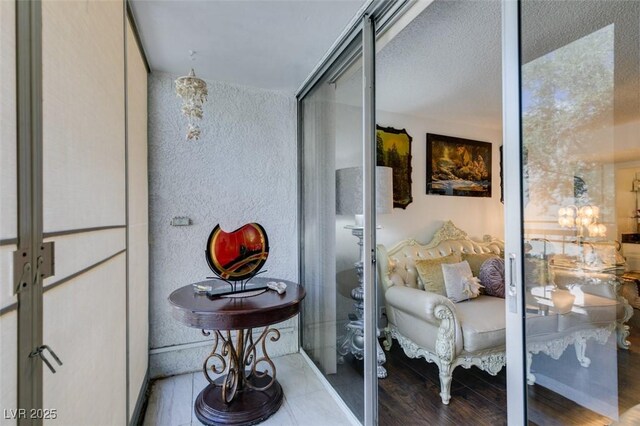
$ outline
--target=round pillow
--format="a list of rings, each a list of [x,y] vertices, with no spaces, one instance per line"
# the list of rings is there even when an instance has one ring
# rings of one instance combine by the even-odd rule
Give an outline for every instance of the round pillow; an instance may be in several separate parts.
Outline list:
[[[500,258],[492,258],[487,260],[480,266],[479,277],[481,283],[484,287],[484,292],[486,295],[505,298],[505,279],[504,275],[505,271],[504,259]]]

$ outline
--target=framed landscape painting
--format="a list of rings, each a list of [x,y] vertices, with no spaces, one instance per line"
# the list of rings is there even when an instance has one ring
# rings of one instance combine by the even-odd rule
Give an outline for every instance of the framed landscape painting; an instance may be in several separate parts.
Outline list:
[[[426,153],[427,159],[426,194],[433,194],[453,196],[491,197],[492,143],[454,137],[432,134],[427,134],[427,146]]]
[[[405,129],[400,130],[390,127],[383,127],[376,125],[377,165],[391,167],[393,170],[393,206],[399,208],[405,209],[412,201],[411,158],[411,146],[412,138]]]

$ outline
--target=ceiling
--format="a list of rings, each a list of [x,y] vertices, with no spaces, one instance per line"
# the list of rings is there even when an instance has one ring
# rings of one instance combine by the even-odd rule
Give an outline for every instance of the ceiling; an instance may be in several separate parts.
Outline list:
[[[432,3],[376,53],[376,108],[383,111],[430,118],[446,122],[461,123],[497,129],[501,127],[502,104],[501,91],[501,6],[499,1],[440,0]],[[352,69],[338,81],[336,96],[337,102],[359,106],[362,91],[360,69]]]
[[[133,0],[133,9],[152,70],[184,75],[193,64],[198,75],[208,79],[293,93],[297,89],[363,4],[364,0],[338,0],[157,1]],[[429,5],[377,52],[377,109],[494,129],[502,128],[501,2],[496,0],[438,0]],[[616,126],[627,126],[625,132],[632,135],[640,131],[624,123],[640,123],[640,1],[606,2],[598,0],[562,1],[530,0],[523,3],[521,29],[523,36],[523,61],[527,63],[613,23],[615,28],[613,115]],[[338,83],[338,102],[357,104],[361,102],[361,79],[359,71],[353,68]],[[630,138],[628,146],[615,147],[627,159],[631,150],[640,159],[640,148],[636,148],[635,138]],[[189,60],[188,50],[198,51],[195,63]]]
[[[378,53],[377,78],[378,106],[384,110],[492,127],[500,127],[502,106],[501,29],[501,9],[499,1],[450,1],[435,1]],[[637,117],[640,107],[638,102],[640,47],[639,2],[625,2],[580,1],[578,7],[575,1],[554,2],[529,0],[523,3],[522,22],[523,62],[527,63],[569,44],[613,23],[615,27],[615,75],[616,121]]]
[[[140,35],[151,69],[176,75],[184,75],[194,66],[198,76],[208,79],[243,85],[294,93],[338,37],[349,22],[363,5],[365,0],[243,0],[229,1],[215,0],[205,1],[199,0],[164,1],[132,0],[132,8]],[[190,61],[189,50],[196,50],[195,61]]]
[[[377,108],[385,111],[427,117],[453,123],[462,123],[497,129],[502,128],[502,73],[501,6],[499,1],[480,1],[440,0],[432,3],[377,53],[376,97]],[[640,146],[637,142],[640,125],[640,2],[566,1],[530,0],[523,3],[521,22],[523,63],[529,63],[612,24],[615,34],[613,49],[613,86],[608,94],[614,99],[606,122],[593,120],[591,134],[601,134],[604,128],[612,129],[612,123],[616,126],[615,146],[605,143],[589,147],[590,155],[604,159],[614,157],[616,162],[640,158]],[[360,79],[349,76],[344,83],[342,98],[360,99]],[[567,72],[583,75],[590,70],[580,69],[581,63],[567,64]]]
[[[499,1],[436,1],[427,8],[377,54],[377,107],[386,111],[428,117],[444,121],[465,123],[476,126],[497,128],[501,127],[501,6]]]

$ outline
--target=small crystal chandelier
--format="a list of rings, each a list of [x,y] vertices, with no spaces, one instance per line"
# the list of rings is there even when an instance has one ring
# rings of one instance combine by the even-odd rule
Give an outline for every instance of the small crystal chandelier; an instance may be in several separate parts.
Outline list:
[[[205,81],[195,76],[193,67],[188,76],[179,77],[175,82],[177,95],[184,101],[181,109],[183,114],[187,117],[188,123],[188,131],[186,136],[187,140],[193,139],[198,140],[200,136],[201,131],[197,121],[202,119],[203,113],[203,104],[206,102],[208,93],[207,86]],[[194,60],[195,51],[190,51],[191,60]]]

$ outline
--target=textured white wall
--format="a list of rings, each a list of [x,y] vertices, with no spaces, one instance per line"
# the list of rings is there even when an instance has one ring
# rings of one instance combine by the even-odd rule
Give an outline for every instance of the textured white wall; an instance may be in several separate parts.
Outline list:
[[[180,100],[176,97],[173,83],[175,76],[156,72],[149,78],[149,133],[150,263],[150,316],[151,378],[201,369],[206,340],[199,330],[187,328],[172,318],[167,298],[173,290],[212,275],[205,260],[205,247],[210,231],[218,222],[226,231],[232,231],[249,222],[258,222],[267,230],[270,246],[270,255],[264,267],[268,276],[294,280],[298,279],[297,206],[296,180],[297,174],[295,99],[284,93],[237,86],[211,81],[207,82],[209,93],[202,123],[202,137],[197,141],[185,141],[186,121],[180,114]],[[273,350],[280,354],[298,351],[297,317],[279,326],[283,336]],[[192,226],[172,227],[169,222],[173,216],[189,216],[193,222]],[[183,345],[196,342],[195,347]]]

